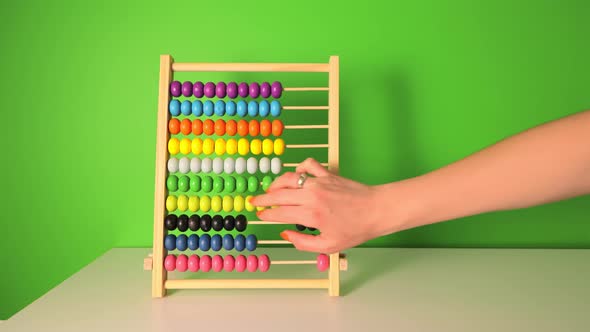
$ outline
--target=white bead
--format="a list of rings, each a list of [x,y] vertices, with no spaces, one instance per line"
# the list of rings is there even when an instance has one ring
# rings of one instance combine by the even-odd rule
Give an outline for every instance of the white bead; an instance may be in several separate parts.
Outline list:
[[[260,159],[259,164],[259,169],[261,173],[267,173],[270,171],[271,163],[269,158],[268,157],[264,157]]]
[[[201,162],[201,171],[204,173],[210,173],[212,170],[212,160],[209,158],[203,158]]]
[[[242,157],[238,157],[235,161],[235,171],[237,174],[241,174],[245,172],[246,168],[246,160]]]
[[[224,160],[224,172],[227,174],[231,174],[234,172],[235,168],[235,160],[232,158],[228,158]]]
[[[170,173],[174,173],[178,171],[179,166],[179,162],[177,158],[170,158],[168,161],[167,166],[169,174]]]
[[[273,157],[271,161],[271,172],[274,174],[278,174],[281,172],[282,166],[281,160],[277,157]]]
[[[179,171],[184,174],[188,173],[190,169],[190,160],[186,157],[184,157],[179,160]]]
[[[191,161],[190,166],[191,172],[196,173],[202,172],[201,171],[201,160],[198,158],[192,158]]]
[[[224,168],[224,164],[223,160],[219,157],[216,157],[213,161],[213,172],[216,174],[220,174],[222,173]]]
[[[253,174],[256,173],[258,166],[258,162],[256,158],[252,157],[249,157],[247,161],[247,171],[249,174]]]

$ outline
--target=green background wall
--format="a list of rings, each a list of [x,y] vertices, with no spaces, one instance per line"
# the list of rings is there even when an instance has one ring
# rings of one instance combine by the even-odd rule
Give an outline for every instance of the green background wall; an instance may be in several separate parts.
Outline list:
[[[459,159],[505,137],[545,121],[590,108],[590,6],[588,1],[365,1],[351,5],[343,1],[108,1],[0,1],[0,87],[2,174],[0,265],[0,319],[5,319],[113,246],[150,246],[159,54],[171,53],[178,61],[324,62],[333,54],[341,56],[341,174],[373,185],[424,173]],[[589,196],[531,209],[483,215],[417,229],[372,241],[371,246],[531,247],[590,248]]]

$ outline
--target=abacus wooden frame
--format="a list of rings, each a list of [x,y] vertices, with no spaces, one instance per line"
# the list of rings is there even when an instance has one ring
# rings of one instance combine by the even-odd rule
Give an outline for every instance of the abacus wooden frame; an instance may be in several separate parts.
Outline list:
[[[157,124],[156,164],[154,210],[154,224],[152,270],[152,297],[164,297],[167,289],[245,288],[327,288],[330,296],[339,296],[340,284],[340,253],[330,254],[330,266],[328,272],[328,278],[318,279],[208,279],[168,280],[166,271],[163,264],[165,252],[163,244],[165,235],[162,222],[165,216],[165,198],[166,193],[165,180],[167,171],[166,166],[169,156],[167,146],[169,136],[167,125],[170,118],[168,107],[170,99],[169,86],[172,80],[172,72],[324,72],[329,74],[329,88],[318,88],[317,90],[328,91],[328,106],[319,108],[328,110],[328,167],[331,172],[337,173],[339,168],[339,56],[331,56],[328,63],[175,63],[170,55],[161,55],[160,62],[159,95]],[[297,87],[292,89],[297,92]]]

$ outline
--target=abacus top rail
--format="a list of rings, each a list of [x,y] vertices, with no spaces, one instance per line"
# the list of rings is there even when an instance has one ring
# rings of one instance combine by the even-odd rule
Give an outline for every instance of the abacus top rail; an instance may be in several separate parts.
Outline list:
[[[172,70],[175,72],[323,72],[328,73],[330,68],[328,63],[185,63],[180,62],[172,64]]]

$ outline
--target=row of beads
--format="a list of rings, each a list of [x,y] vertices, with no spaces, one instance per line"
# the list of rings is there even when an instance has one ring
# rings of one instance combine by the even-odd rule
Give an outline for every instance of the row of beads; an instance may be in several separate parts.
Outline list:
[[[219,119],[215,121],[208,119],[203,121],[199,119],[190,120],[186,119],[181,120],[174,118],[169,121],[168,127],[171,134],[175,135],[181,133],[184,135],[191,135],[189,134],[199,135],[204,134],[208,136],[214,135],[221,136],[225,135],[234,136],[237,134],[243,137],[248,135],[252,136],[256,136],[260,135],[266,137],[273,135],[278,137],[282,135],[284,127],[282,121],[276,119],[272,121],[266,119],[259,121],[255,119],[248,121],[243,119],[236,122],[235,120],[227,120]]]
[[[248,196],[244,197],[240,195],[234,196],[224,196],[223,198],[220,196],[189,196],[183,195],[175,196],[171,195],[166,198],[165,203],[167,211],[172,212],[178,210],[183,212],[188,210],[193,212],[200,211],[206,212],[210,211],[219,212],[222,210],[226,212],[236,211],[237,213],[245,210],[251,212],[257,210],[263,210],[263,207],[254,207],[250,202],[252,196]]]
[[[246,155],[250,152],[255,155],[259,155],[262,153],[265,155],[272,155],[270,154],[282,155],[285,150],[285,143],[283,139],[279,138],[272,140],[267,138],[263,140],[257,139],[253,139],[249,141],[245,138],[241,138],[237,140],[233,138],[228,139],[227,141],[223,138],[218,138],[215,140],[208,138],[203,139],[199,138],[192,139],[186,138],[179,139],[173,136],[168,143],[168,150],[171,155],[181,154],[186,155],[191,153],[198,155],[202,153],[206,155],[210,155],[214,153],[217,155],[222,155],[224,154],[233,155],[237,153],[241,155]]]
[[[178,97],[182,95],[186,97],[194,96],[198,98],[206,97],[211,98],[215,97],[222,98],[228,97],[233,99],[239,96],[244,98],[248,96],[255,98],[261,97],[266,98],[271,96],[274,98],[280,98],[283,90],[281,83],[276,81],[271,84],[265,81],[261,84],[254,82],[249,84],[244,82],[238,84],[235,82],[230,82],[226,85],[223,81],[216,84],[212,82],[208,82],[204,84],[200,81],[193,83],[187,80],[181,84],[178,80],[170,83],[170,92],[174,97]]]
[[[197,255],[192,255],[189,257],[181,253],[177,258],[176,255],[167,255],[164,260],[164,266],[167,271],[175,271],[183,272],[187,271],[196,272],[208,272],[212,270],[215,272],[220,272],[223,270],[227,272],[237,271],[238,272],[243,272],[247,270],[250,272],[257,272],[255,271],[266,272],[270,267],[270,259],[266,254],[259,257],[250,254],[247,258],[243,255],[239,255],[234,258],[231,254],[224,257],[217,255],[212,256],[204,255],[200,257]]]
[[[197,100],[193,101],[185,100],[181,102],[176,99],[172,99],[169,104],[169,111],[172,116],[176,116],[183,115],[187,116],[191,115],[198,116],[214,116],[212,115],[221,116],[236,116],[244,117],[247,115],[252,117],[257,116],[266,117],[270,115],[278,118],[281,114],[282,107],[279,101],[275,100],[269,102],[265,100],[259,102],[255,101],[251,101],[247,102],[243,100],[237,102],[219,100],[214,103],[210,100],[203,101]]]
[[[213,159],[207,158],[190,158],[184,157],[179,159],[175,158],[170,158],[167,164],[168,172],[173,173],[178,172],[186,174],[190,171],[194,173],[212,173],[219,174],[223,173],[230,174],[234,173],[241,174],[247,172],[253,174],[259,171],[264,174],[268,173],[279,174],[282,168],[282,163],[280,159],[276,157],[271,159],[263,157],[259,160],[253,157],[247,159],[240,157],[235,159],[231,158],[224,159],[217,157]]]
[[[255,235],[251,234],[246,237],[240,233],[234,238],[232,234],[227,234],[222,237],[218,234],[211,236],[208,234],[203,234],[199,237],[196,233],[189,236],[182,234],[176,236],[172,234],[167,234],[164,240],[164,245],[165,249],[170,251],[176,249],[180,251],[191,250],[196,250],[207,251],[211,249],[213,251],[220,251],[222,248],[226,250],[232,250],[235,248],[236,251],[240,252],[244,250],[253,251],[257,248],[257,239]]]
[[[312,232],[316,230],[316,228],[308,227],[305,226],[300,224],[297,224],[295,225],[297,230],[302,232],[306,230],[306,229]]]
[[[230,215],[223,217],[220,215],[211,216],[207,214],[201,216],[194,214],[189,217],[183,214],[179,216],[172,214],[165,216],[164,225],[169,232],[177,229],[181,232],[185,232],[189,229],[192,231],[202,230],[204,232],[208,232],[212,229],[218,232],[224,229],[227,231],[231,231],[235,228],[239,232],[245,231],[247,227],[247,220],[244,215],[240,214],[235,217]]]
[[[234,177],[230,176],[226,177],[214,176],[215,177],[205,176],[200,177],[194,175],[188,176],[184,175],[179,177],[175,175],[169,175],[166,182],[168,191],[173,192],[179,191],[180,192],[202,192],[207,193],[211,192],[220,193],[224,191],[231,192],[243,193],[247,191],[251,193],[256,193],[259,189],[259,184],[265,192],[271,184],[273,180],[271,176],[264,176],[261,183],[256,176],[250,176],[246,181],[246,178],[241,176]]]

